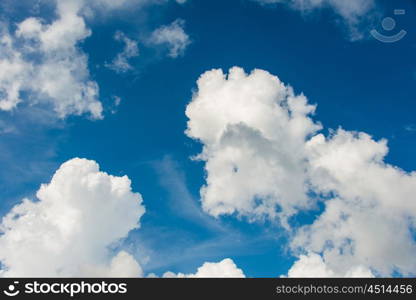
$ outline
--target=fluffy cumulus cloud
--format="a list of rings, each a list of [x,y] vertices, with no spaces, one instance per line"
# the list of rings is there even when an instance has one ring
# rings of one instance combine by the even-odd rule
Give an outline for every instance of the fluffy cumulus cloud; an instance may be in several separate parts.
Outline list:
[[[350,36],[352,40],[360,39],[364,36],[359,29],[360,23],[369,18],[369,13],[375,9],[376,5],[374,0],[347,0],[349,1],[341,0],[252,0],[265,5],[270,4],[285,4],[294,9],[304,12],[309,12],[317,9],[330,8],[343,19],[350,31]]]
[[[36,202],[25,198],[21,204],[15,206],[2,220],[0,227],[0,259],[2,267],[1,275],[6,277],[33,276],[112,276],[142,276],[142,271],[140,266],[131,255],[123,251],[117,253],[113,256],[111,249],[120,239],[126,237],[129,231],[140,226],[139,220],[145,211],[140,194],[132,192],[130,180],[126,176],[116,177],[100,171],[97,162],[77,158],[66,162],[60,166],[49,183],[41,186],[36,195]]]
[[[99,170],[99,166],[96,162],[84,159],[75,158],[62,164],[49,183],[41,186],[36,195],[36,200],[25,199],[4,216],[0,225],[0,277],[143,277],[144,273],[140,265],[133,256],[125,251],[114,251],[121,239],[125,238],[130,231],[140,227],[140,219],[145,211],[141,195],[131,190],[131,182],[127,176],[116,177]],[[199,277],[245,277],[243,271],[237,267],[231,259],[228,258],[216,263],[206,262],[193,274],[189,274],[166,272],[162,277],[194,278]]]
[[[326,210],[313,224],[300,229],[292,244],[295,249],[299,248],[321,253],[326,264],[338,272],[345,272],[353,265],[365,266],[378,275],[387,276],[397,272],[406,276],[415,274],[416,262],[414,255],[416,248],[414,231],[416,226],[416,204],[414,197],[416,190],[416,172],[408,173],[384,162],[388,148],[385,140],[376,141],[366,134],[339,130],[326,139],[323,135],[317,135],[308,142],[310,166],[309,171],[312,184],[315,190],[326,196],[335,195],[326,204]]]
[[[404,275],[414,275],[416,268],[415,250],[416,204],[414,197],[416,190],[416,173],[404,171],[385,162],[388,149],[386,140],[375,141],[369,134],[343,130],[331,131],[328,136],[318,133],[320,126],[309,117],[315,109],[303,95],[296,95],[276,77],[264,71],[256,70],[249,75],[239,68],[232,68],[227,76],[220,70],[212,70],[202,75],[198,81],[198,88],[186,110],[189,119],[186,134],[203,143],[203,152],[196,158],[205,161],[206,183],[201,189],[202,204],[205,211],[215,216],[234,213],[254,219],[264,216],[272,219],[279,218],[284,220],[302,210],[308,210],[315,201],[323,201],[324,211],[312,223],[299,228],[290,228],[287,222],[283,222],[292,237],[290,248],[299,259],[289,271],[289,276],[386,276],[398,273]]]
[[[153,32],[150,38],[150,43],[156,45],[166,45],[169,49],[169,56],[173,58],[183,55],[186,49],[191,42],[189,37],[184,29],[185,22],[181,19],[178,19],[171,23],[172,24],[162,26]]]
[[[300,210],[309,207],[311,201],[306,195],[306,184],[305,139],[319,129],[320,125],[312,121],[310,117],[316,107],[308,104],[304,95],[295,95],[292,88],[283,84],[278,78],[263,70],[255,70],[250,74],[246,74],[241,68],[232,68],[227,76],[220,70],[213,70],[205,73],[198,79],[198,89],[186,110],[189,120],[186,135],[203,142],[203,151],[197,158],[206,162],[205,168],[207,173],[206,184],[201,190],[202,204],[205,211],[215,216],[235,213],[253,218],[282,216],[282,220]]]
[[[102,118],[102,106],[98,99],[99,92],[97,83],[90,79],[87,57],[77,46],[91,34],[79,12],[81,8],[81,1],[58,1],[56,9],[57,19],[48,25],[42,19],[30,17],[18,24],[17,29],[13,32],[8,31],[4,25],[0,37],[0,110],[13,110],[20,102],[27,101],[29,105],[40,104],[52,106],[59,117],[64,117],[71,114],[80,115],[88,112],[93,118]]]
[[[319,277],[319,278],[342,277],[346,277],[350,278],[355,277],[361,278],[370,277],[374,277],[370,270],[364,267],[360,266],[354,266],[350,268],[347,272],[338,273],[327,266],[323,260],[321,256],[315,253],[310,253],[307,255],[300,255],[299,260],[295,262],[288,272],[288,277],[301,278],[305,278],[309,277],[314,278]]]
[[[162,277],[169,278],[244,278],[245,276],[242,270],[238,268],[235,264],[231,259],[227,258],[217,263],[209,262],[204,263],[201,267],[198,268],[196,273],[192,274],[188,274],[167,272]]]

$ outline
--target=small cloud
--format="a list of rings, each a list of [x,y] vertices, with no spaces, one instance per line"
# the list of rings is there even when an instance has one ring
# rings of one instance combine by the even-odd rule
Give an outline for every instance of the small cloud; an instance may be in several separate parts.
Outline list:
[[[416,132],[416,125],[414,124],[408,124],[410,125],[406,125],[404,128],[406,131],[411,132]]]
[[[121,98],[117,96],[114,96],[114,102],[115,106],[119,106],[121,102]]]
[[[153,32],[150,38],[150,43],[156,45],[167,45],[169,49],[168,56],[175,58],[179,56],[183,55],[186,49],[191,42],[189,37],[186,33],[184,29],[185,21],[181,19],[177,19],[169,25],[165,25],[160,27]]]
[[[135,57],[139,56],[139,50],[137,42],[129,38],[121,31],[117,31],[114,37],[115,40],[124,43],[124,48],[113,60],[110,64],[105,64],[106,67],[118,73],[124,73],[133,69],[133,68],[129,62],[129,59]]]
[[[18,131],[16,127],[12,125],[8,124],[2,120],[0,120],[0,135],[7,134],[17,133]]]
[[[117,111],[118,106],[121,104],[121,100],[123,100],[118,96],[113,96],[112,99],[113,99],[113,103],[111,111],[112,114],[115,114]]]

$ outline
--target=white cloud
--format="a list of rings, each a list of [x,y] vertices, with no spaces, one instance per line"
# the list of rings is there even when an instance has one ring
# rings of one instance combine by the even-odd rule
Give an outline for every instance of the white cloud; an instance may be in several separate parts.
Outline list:
[[[99,100],[99,86],[91,77],[88,67],[88,57],[80,48],[80,44],[92,34],[86,23],[86,19],[90,19],[99,14],[104,14],[116,10],[137,8],[147,4],[156,4],[165,3],[155,0],[122,0],[118,1],[104,0],[46,0],[55,6],[56,18],[49,23],[39,18],[29,17],[17,25],[17,29],[12,31],[8,30],[9,24],[1,24],[0,37],[0,110],[10,111],[16,109],[20,105],[47,107],[51,107],[59,118],[64,118],[70,115],[79,115],[88,114],[94,119],[103,119],[103,109],[102,104]],[[155,37],[155,43],[169,44],[171,57],[182,55],[190,40],[183,29],[183,21],[177,20],[169,26],[161,27]],[[112,62],[111,67],[118,72],[124,72],[131,69],[128,59],[138,55],[138,48],[136,42],[119,33],[115,37],[126,44],[125,48]]]
[[[162,277],[169,278],[175,278],[173,277],[180,278],[244,278],[245,276],[242,270],[238,268],[235,264],[231,259],[227,258],[217,263],[209,262],[204,263],[201,267],[199,267],[196,273],[192,274],[186,274],[180,273],[176,274],[171,272],[166,272]]]
[[[384,158],[389,150],[385,140],[375,141],[367,134],[339,130],[326,139],[323,135],[317,135],[308,142],[310,162],[310,177],[314,190],[324,195],[336,195],[327,202],[325,211],[314,223],[299,230],[292,246],[296,248],[300,247],[307,250],[322,253],[328,265],[343,272],[352,265],[361,265],[374,270],[377,274],[388,276],[396,272],[406,275],[415,275],[416,259],[414,255],[416,248],[414,233],[416,226],[416,203],[413,199],[416,192],[416,172],[407,173],[394,166],[385,163]]]
[[[264,4],[286,4],[292,8],[304,12],[309,12],[318,9],[330,8],[338,15],[342,18],[349,29],[350,33],[350,38],[353,40],[359,39],[363,37],[363,33],[359,29],[361,21],[362,22],[371,18],[370,13],[373,12],[376,6],[374,0],[347,0],[349,1],[341,0],[251,0]]]
[[[112,114],[118,113],[117,112],[117,111],[121,103],[122,99],[118,96],[112,96],[113,104],[112,102],[111,110],[110,110]]]
[[[80,5],[78,1],[58,1],[56,10],[57,19],[50,24],[45,24],[43,20],[31,17],[18,24],[16,32],[10,33],[4,28],[0,35],[0,110],[14,110],[18,104],[25,101],[30,105],[36,104],[51,105],[59,117],[63,118],[70,114],[80,115],[88,112],[93,118],[102,118],[102,106],[98,99],[98,84],[90,79],[87,60],[87,56],[78,48],[78,44],[91,34],[84,21],[79,15]]]
[[[38,200],[34,201],[25,198],[21,204],[15,206],[2,220],[0,228],[1,232],[0,241],[0,258],[3,268],[1,275],[6,277],[87,276],[142,276],[142,271],[138,263],[126,252],[122,251],[113,257],[109,248],[127,235],[129,231],[140,226],[139,220],[145,211],[140,194],[131,192],[131,183],[127,176],[119,177],[112,176],[100,171],[98,164],[93,161],[77,158],[66,162],[57,170],[50,183],[42,185],[36,195]]]
[[[295,214],[300,208],[305,209],[311,204],[306,194],[305,151],[305,139],[319,129],[320,125],[313,122],[309,116],[315,111],[315,106],[309,105],[304,95],[295,95],[292,88],[286,86],[276,77],[263,70],[255,70],[247,76],[241,68],[232,68],[227,76],[220,70],[214,70],[204,73],[198,81],[198,89],[186,110],[189,120],[186,135],[203,142],[203,152],[197,157],[206,162],[205,168],[207,173],[206,184],[201,190],[203,209],[214,216],[237,213],[252,218],[281,216],[284,222],[286,217]]]
[[[186,33],[184,29],[185,22],[181,19],[177,19],[169,25],[163,26],[155,30],[152,34],[150,38],[150,43],[157,45],[167,45],[169,48],[169,56],[173,58],[183,55],[186,49],[191,42],[189,37]]]
[[[107,265],[93,265],[95,266],[87,265],[82,267],[82,276],[95,277],[111,277],[115,278],[128,277],[143,277],[143,271],[140,265],[131,255],[124,251],[120,251],[117,255],[115,255]]]
[[[288,277],[307,278],[317,278],[345,277],[349,278],[356,277],[363,278],[374,277],[370,270],[366,269],[365,267],[359,266],[353,267],[345,273],[337,273],[327,267],[321,256],[315,253],[310,253],[307,255],[300,255],[299,260],[295,262],[288,272]]]
[[[127,176],[116,177],[100,171],[97,162],[76,158],[62,164],[49,183],[41,186],[36,195],[37,199],[33,201],[26,199],[16,206],[0,221],[0,260],[1,264],[0,277],[143,277],[144,273],[141,266],[133,256],[122,250],[118,252],[113,251],[127,235],[132,230],[140,227],[140,220],[145,211],[140,194],[132,192],[131,183]],[[163,277],[245,277],[243,271],[237,267],[231,259],[225,259],[217,263],[206,262],[193,274],[187,274],[166,272]]]
[[[139,56],[139,49],[136,41],[129,38],[121,31],[117,31],[114,37],[115,40],[124,43],[124,48],[113,60],[110,64],[106,64],[107,67],[113,70],[118,73],[124,73],[133,69],[129,62],[129,59]]]
[[[416,192],[416,172],[408,173],[384,162],[388,149],[386,140],[375,141],[369,134],[337,130],[326,137],[316,132],[321,128],[310,117],[316,107],[308,105],[307,97],[294,95],[292,89],[284,85],[279,79],[264,71],[256,70],[247,76],[241,68],[232,68],[227,76],[220,70],[212,70],[202,75],[198,81],[198,88],[186,110],[189,119],[186,134],[203,143],[203,151],[197,158],[205,161],[206,183],[201,190],[202,205],[205,211],[215,216],[234,213],[254,219],[264,216],[273,220],[279,216],[293,238],[290,249],[300,258],[288,275],[299,274],[338,276],[368,275],[389,276],[397,272],[406,276],[416,274],[416,243],[414,235],[416,228],[416,203],[413,199]],[[325,211],[311,224],[298,229],[289,228],[285,219],[301,211],[310,209],[317,200],[324,201]]]

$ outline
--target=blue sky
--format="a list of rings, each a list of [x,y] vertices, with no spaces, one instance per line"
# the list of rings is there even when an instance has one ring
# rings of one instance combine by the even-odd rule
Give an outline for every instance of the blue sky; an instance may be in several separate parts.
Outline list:
[[[412,1],[377,1],[372,8],[359,15],[359,21],[353,25],[332,6],[315,7],[305,12],[285,4],[261,4],[255,1],[243,0],[211,1],[189,0],[182,4],[173,1],[114,9],[89,8],[93,14],[88,16],[84,7],[77,14],[82,15],[92,34],[77,43],[76,47],[88,57],[87,65],[91,79],[99,85],[99,100],[103,106],[103,119],[92,119],[87,112],[80,115],[69,114],[62,118],[57,117],[51,106],[25,100],[37,97],[27,91],[21,90],[22,102],[11,110],[0,110],[0,212],[3,217],[25,197],[33,199],[41,184],[50,182],[52,176],[61,164],[75,157],[97,161],[102,171],[115,176],[127,175],[130,179],[132,190],[141,194],[147,211],[140,219],[140,229],[133,229],[112,247],[113,251],[125,250],[139,262],[145,274],[154,273],[159,276],[168,271],[190,274],[205,262],[217,262],[229,257],[249,277],[271,277],[285,275],[299,256],[288,248],[295,233],[283,229],[278,220],[267,217],[250,222],[250,216],[234,214],[216,217],[201,208],[200,188],[206,183],[205,162],[190,159],[202,151],[202,143],[185,135],[188,118],[185,109],[198,89],[195,81],[205,72],[212,69],[226,70],[237,65],[248,73],[255,69],[263,69],[276,76],[284,83],[292,86],[297,94],[303,93],[311,104],[317,105],[313,120],[323,124],[322,133],[326,134],[341,127],[348,131],[361,131],[370,134],[376,142],[383,138],[388,139],[388,153],[383,162],[410,172],[416,170],[416,120],[415,116],[416,44],[416,4]],[[57,18],[54,1],[39,1],[39,10],[33,9],[27,0],[19,10],[13,1],[6,1],[0,9],[3,26],[14,32],[16,24],[31,16],[51,21]],[[170,24],[179,18],[189,43],[177,57],[169,57],[169,44],[155,44],[149,38],[156,29]],[[113,39],[118,30],[138,45],[139,54],[129,59],[131,69],[121,74],[105,66],[123,50],[123,42]],[[395,17],[398,29],[403,28],[408,32],[403,40],[388,45],[376,40],[368,33],[375,28],[382,32],[380,21],[387,16]],[[294,232],[301,224],[311,224],[324,211],[324,201],[294,217]],[[368,266],[374,274],[389,275],[388,271],[376,264]],[[393,15],[393,9],[406,9],[406,15]],[[350,38],[354,29],[361,34],[360,38]],[[7,254],[1,254],[2,263],[7,263]],[[115,96],[122,100],[117,107],[114,103]]]

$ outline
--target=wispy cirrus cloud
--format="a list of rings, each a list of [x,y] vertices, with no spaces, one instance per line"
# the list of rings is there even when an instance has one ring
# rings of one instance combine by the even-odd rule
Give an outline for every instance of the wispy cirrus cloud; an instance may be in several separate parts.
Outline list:
[[[352,41],[364,38],[366,35],[362,29],[363,23],[365,28],[374,17],[378,15],[378,8],[375,0],[347,0],[349,1],[342,0],[251,0],[259,3],[263,5],[274,5],[279,4],[286,5],[291,8],[299,11],[303,13],[310,13],[316,10],[330,9],[340,18],[347,29],[349,37]]]
[[[132,65],[129,62],[130,59],[139,56],[138,42],[134,40],[129,38],[121,31],[117,31],[114,36],[115,40],[124,44],[123,50],[113,59],[111,63],[104,65],[108,68],[113,70],[118,73],[124,73],[134,69]]]

